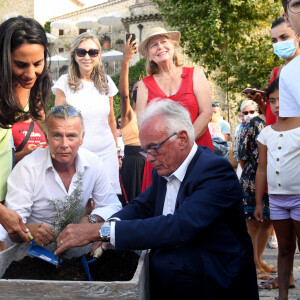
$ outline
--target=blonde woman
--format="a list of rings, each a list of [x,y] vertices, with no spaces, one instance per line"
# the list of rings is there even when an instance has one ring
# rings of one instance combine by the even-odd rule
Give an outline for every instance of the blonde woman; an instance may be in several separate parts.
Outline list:
[[[118,90],[111,78],[105,74],[105,71],[101,61],[101,47],[98,38],[92,33],[85,32],[78,36],[72,45],[71,54],[71,60],[68,74],[62,75],[53,87],[53,91],[56,96],[55,101],[55,105],[60,105],[66,103],[73,105],[81,111],[84,120],[85,132],[84,142],[82,146],[96,154],[101,158],[107,172],[110,177],[112,185],[116,193],[121,194],[119,179],[119,165],[117,151],[116,125],[113,107],[113,96],[117,94]]]
[[[140,81],[137,96],[136,110],[138,118],[140,114],[142,114],[148,103],[157,98],[168,98],[174,101],[179,102],[188,110],[195,130],[195,141],[200,146],[209,146],[213,151],[213,143],[208,128],[208,124],[211,119],[212,114],[211,97],[209,85],[204,73],[199,67],[185,67],[180,63],[177,48],[179,44],[181,34],[177,31],[169,31],[159,27],[150,29],[145,38],[138,47],[138,50],[141,55],[147,58],[147,76]],[[152,183],[152,165],[146,161],[142,190],[144,190]]]

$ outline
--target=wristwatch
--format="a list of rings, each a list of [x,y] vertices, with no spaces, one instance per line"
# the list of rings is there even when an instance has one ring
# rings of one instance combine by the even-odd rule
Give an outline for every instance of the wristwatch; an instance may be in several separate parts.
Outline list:
[[[94,215],[90,214],[88,217],[89,221],[92,223],[99,223],[97,217]]]
[[[106,221],[106,223],[105,221],[99,231],[101,239],[104,242],[110,242],[110,227],[111,223],[110,221]]]

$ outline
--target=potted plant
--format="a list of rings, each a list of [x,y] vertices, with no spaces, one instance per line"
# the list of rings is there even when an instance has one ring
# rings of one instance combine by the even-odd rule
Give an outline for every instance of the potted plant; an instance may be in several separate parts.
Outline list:
[[[101,44],[104,49],[109,49],[111,47],[110,42],[111,41],[109,36],[105,35],[101,38]]]
[[[70,50],[71,52],[71,44],[64,44],[64,46],[65,50],[69,52]]]
[[[124,40],[122,39],[117,39],[116,42],[116,47],[120,49],[120,47],[121,49],[124,43]]]

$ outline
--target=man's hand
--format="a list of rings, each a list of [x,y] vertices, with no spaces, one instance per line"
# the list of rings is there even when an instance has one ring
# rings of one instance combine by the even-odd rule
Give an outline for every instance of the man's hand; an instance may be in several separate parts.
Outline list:
[[[46,245],[50,243],[54,240],[55,236],[55,232],[51,226],[45,223],[38,224],[36,223],[28,223],[26,224],[33,236],[35,240],[35,244],[36,243],[42,246]]]
[[[94,223],[96,224],[88,223],[81,223],[79,224],[69,224],[60,234],[57,238],[57,249],[54,255],[57,255],[70,248],[75,247],[84,246],[92,242],[100,240],[100,236],[99,231],[103,224],[104,223]]]
[[[5,229],[8,233],[8,234],[13,236],[16,235],[26,242],[30,242],[30,239],[31,235],[29,230],[25,225],[23,222],[21,217],[14,211],[5,207],[4,205],[0,204],[0,222]]]
[[[107,249],[110,245],[110,243],[109,242],[105,242],[99,241],[101,242],[94,242],[91,249],[91,256],[98,258],[102,255],[103,251],[106,251]]]

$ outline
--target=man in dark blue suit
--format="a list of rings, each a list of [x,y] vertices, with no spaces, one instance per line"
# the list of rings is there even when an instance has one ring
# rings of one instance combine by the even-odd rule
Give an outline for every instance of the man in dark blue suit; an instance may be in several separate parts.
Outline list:
[[[106,223],[70,225],[58,237],[58,253],[75,246],[80,246],[98,240],[111,243],[118,250],[150,249],[150,269],[151,299],[258,299],[258,293],[251,240],[247,232],[243,213],[242,194],[236,174],[227,160],[217,156],[207,147],[198,147],[194,142],[194,130],[188,112],[181,105],[169,100],[160,100],[148,105],[140,123],[140,140],[148,159],[154,165],[153,182],[151,186],[122,210],[114,215]]]

